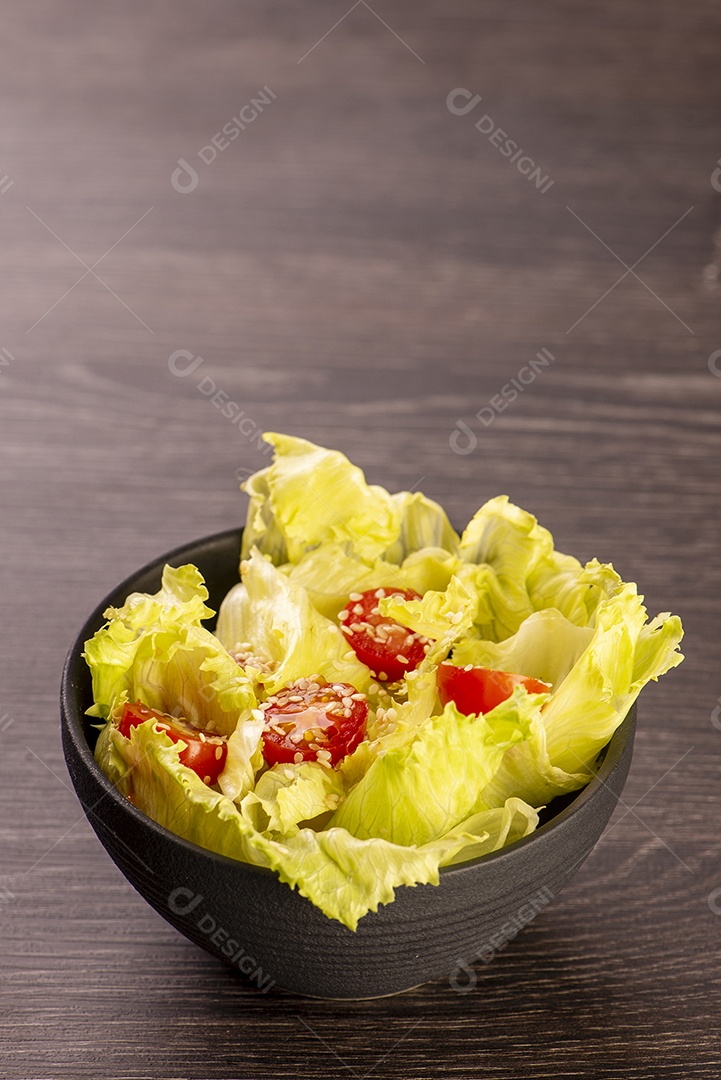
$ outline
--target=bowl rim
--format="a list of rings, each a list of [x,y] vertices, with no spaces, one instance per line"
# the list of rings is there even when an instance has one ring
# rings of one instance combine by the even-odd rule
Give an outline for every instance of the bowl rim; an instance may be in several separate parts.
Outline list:
[[[78,666],[84,663],[82,655],[85,643],[103,623],[103,612],[112,605],[117,594],[135,592],[134,583],[143,575],[160,571],[163,565],[191,552],[200,546],[237,538],[240,545],[243,530],[242,526],[219,531],[182,544],[148,562],[127,576],[98,603],[75,636],[66,657],[62,670],[60,701],[62,726],[84,766],[105,791],[90,809],[80,800],[87,817],[108,796],[118,808],[163,841],[176,844],[190,853],[203,856],[222,866],[233,866],[265,876],[271,875],[280,882],[274,870],[215,852],[182,837],[161,825],[134,805],[116,788],[97,763],[84,732],[85,713],[81,711],[72,677]],[[605,746],[605,756],[599,768],[585,787],[579,789],[572,801],[549,820],[528,835],[499,850],[487,853],[465,862],[439,868],[440,877],[457,876],[474,871],[479,865],[488,865],[512,858],[514,854],[532,843],[541,841],[549,832],[563,829],[604,786],[617,767],[635,731],[636,707],[634,703]]]

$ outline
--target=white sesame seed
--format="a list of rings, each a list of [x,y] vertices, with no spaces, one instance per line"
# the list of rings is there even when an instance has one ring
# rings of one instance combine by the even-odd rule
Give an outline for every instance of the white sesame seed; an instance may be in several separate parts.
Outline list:
[[[379,685],[375,681],[371,681],[369,685],[369,693],[373,694],[379,690]]]
[[[294,756],[294,763],[296,764],[300,764],[303,762],[304,758],[303,759],[303,754],[299,752],[297,752]]]
[[[339,613],[338,617],[339,621],[344,622],[350,617],[350,613],[344,609]]]
[[[354,694],[350,695],[350,700],[355,701],[361,701],[365,700],[365,695],[359,692]]]
[[[353,698],[350,696],[344,696],[342,699],[342,703],[345,708],[350,708],[352,704]]]
[[[361,593],[354,592],[349,595],[349,600],[355,602],[362,601],[363,597]]]
[[[215,756],[216,760],[220,760],[222,758],[223,754],[223,748],[222,746],[218,746],[216,747]]]
[[[285,769],[283,774],[286,779],[293,780],[295,777],[295,773],[289,768]]]
[[[211,776],[207,775],[203,778],[203,782],[208,785],[210,785],[211,781]]]
[[[251,714],[255,720],[264,720],[264,715],[261,707],[251,710]]]
[[[362,604],[356,603],[352,609],[354,614],[359,615],[364,615],[364,610]]]
[[[382,671],[378,673],[378,679],[382,681],[387,681],[388,677],[386,673]]]
[[[386,594],[386,592],[384,588],[379,588],[375,593],[376,598],[380,599],[385,598]]]
[[[464,667],[464,671],[469,671],[473,670],[473,665],[469,663]]]
[[[409,662],[408,658],[400,654],[396,654],[396,660],[400,663],[406,666]]]

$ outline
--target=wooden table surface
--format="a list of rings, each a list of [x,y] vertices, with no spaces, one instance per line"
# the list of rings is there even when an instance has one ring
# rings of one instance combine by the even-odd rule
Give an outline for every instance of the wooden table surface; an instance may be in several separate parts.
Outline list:
[[[721,143],[721,9],[711,0],[584,3],[486,0],[252,2],[5,0],[0,73],[0,450],[0,806],[0,1075],[4,1078],[561,1078],[717,1078],[721,1071],[720,663]],[[623,801],[604,837],[567,890],[489,964],[477,964],[477,988],[460,994],[444,979],[395,998],[357,1003],[321,1002],[258,989],[176,934],[135,893],[101,848],[71,791],[60,748],[57,694],[63,655],[86,614],[115,583],[145,561],[189,539],[241,523],[246,510],[237,479],[265,463],[255,437],[259,429],[288,431],[340,448],[391,490],[419,486],[462,523],[485,498],[505,491],[551,529],[561,550],[609,561],[644,590],[651,612],[676,610],[686,623],[685,664],[642,694],[636,753]],[[243,431],[211,403],[212,385],[245,412]],[[171,373],[196,357],[204,361],[186,378]]]

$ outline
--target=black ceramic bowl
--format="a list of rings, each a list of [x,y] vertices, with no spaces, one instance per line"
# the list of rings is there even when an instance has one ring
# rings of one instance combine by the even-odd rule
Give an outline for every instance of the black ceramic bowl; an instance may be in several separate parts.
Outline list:
[[[461,988],[476,978],[470,969],[476,958],[487,960],[564,887],[597,842],[615,806],[626,779],[632,755],[635,718],[633,709],[611,739],[596,777],[579,794],[554,801],[544,814],[544,823],[532,835],[496,853],[441,871],[439,886],[398,887],[395,901],[362,918],[355,933],[325,915],[268,870],[218,855],[179,838],[147,817],[116,790],[93,760],[95,732],[84,712],[92,703],[90,674],[81,655],[84,643],[104,623],[103,612],[108,605],[120,606],[131,591],[156,592],[164,564],[196,563],[205,578],[214,608],[237,580],[241,530],[232,530],[194,542],[159,558],[119,585],[94,611],[72,644],[63,675],[61,698],[63,743],[68,769],[79,798],[98,837],[122,872],[154,909],[189,939],[243,971],[262,989],[274,984],[296,993],[323,998],[362,998],[393,994],[449,973]]]

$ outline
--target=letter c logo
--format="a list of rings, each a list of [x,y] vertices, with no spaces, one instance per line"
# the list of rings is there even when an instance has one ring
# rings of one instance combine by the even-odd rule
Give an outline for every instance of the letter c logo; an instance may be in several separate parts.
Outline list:
[[[197,172],[182,156],[178,161],[178,166],[171,175],[171,185],[178,193],[191,193],[197,188],[199,181],[199,177]]]
[[[449,977],[449,983],[452,989],[458,993],[467,993],[473,991],[477,984],[477,975],[473,968],[468,966],[464,961],[460,961]]]
[[[203,895],[194,893],[189,888],[179,887],[172,891],[168,897],[168,907],[174,914],[181,915],[186,915],[193,911],[203,900]]]
[[[456,423],[456,429],[451,434],[449,438],[449,443],[450,447],[454,453],[460,456],[466,456],[475,450],[477,446],[477,438],[475,434],[465,422],[459,419]],[[468,441],[466,445],[463,444],[462,437],[459,441],[459,435],[466,438]]]
[[[712,173],[711,178],[711,184],[715,191],[721,194],[721,159],[719,159],[718,163],[717,163],[719,167]]]
[[[447,108],[453,115],[460,116],[465,115],[471,111],[482,99],[480,95],[472,95],[470,91],[464,88],[454,88],[447,96],[446,101]],[[462,105],[456,105],[456,99],[460,97],[466,102]]]
[[[708,901],[708,906],[713,913],[717,915],[721,915],[721,904],[718,903],[721,899],[721,888],[716,888],[709,894]]]
[[[170,354],[168,361],[168,367],[172,374],[178,377],[184,378],[193,373],[204,361],[202,357],[193,355],[190,351],[183,349],[179,349]],[[185,360],[189,362],[187,366],[178,364],[178,360]]]
[[[719,704],[712,710],[711,717],[711,723],[716,729],[721,731],[721,699],[719,699]]]

